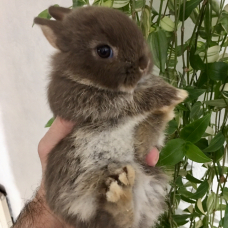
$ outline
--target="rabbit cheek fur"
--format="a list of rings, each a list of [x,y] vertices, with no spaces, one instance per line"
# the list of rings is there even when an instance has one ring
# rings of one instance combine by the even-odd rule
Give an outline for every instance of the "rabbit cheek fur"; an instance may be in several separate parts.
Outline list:
[[[159,216],[165,210],[165,190],[167,182],[166,176],[157,168],[149,167],[145,164],[145,156],[153,146],[161,146],[164,137],[163,132],[166,124],[173,116],[173,108],[187,96],[186,92],[170,86],[161,79],[150,74],[152,67],[151,55],[140,31],[137,27],[127,16],[113,9],[98,7],[86,7],[74,10],[67,9],[60,7],[50,7],[49,12],[57,21],[35,18],[35,23],[40,25],[44,34],[50,43],[60,51],[53,56],[52,69],[48,91],[49,104],[54,115],[77,123],[71,134],[62,140],[49,154],[47,167],[45,175],[46,199],[49,206],[55,213],[68,223],[78,228],[131,228],[150,227],[155,224]],[[104,59],[100,58],[96,51],[96,47],[103,44],[111,46],[113,53],[112,58]]]

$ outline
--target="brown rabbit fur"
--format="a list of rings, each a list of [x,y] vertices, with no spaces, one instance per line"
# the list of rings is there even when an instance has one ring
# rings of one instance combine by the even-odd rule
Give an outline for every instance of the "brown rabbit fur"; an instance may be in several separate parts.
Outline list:
[[[152,61],[151,54],[141,32],[135,23],[125,15],[117,10],[101,7],[85,7],[73,10],[57,7],[49,7],[49,14],[57,20],[48,20],[40,18],[35,18],[35,23],[41,26],[43,32],[48,40],[58,51],[52,58],[52,69],[48,91],[48,98],[51,109],[55,115],[76,122],[76,126],[71,134],[62,140],[50,153],[45,176],[46,199],[51,209],[66,222],[78,228],[149,228],[155,224],[160,214],[164,212],[167,178],[158,168],[148,167],[145,163],[145,156],[153,146],[162,146],[164,136],[163,131],[168,121],[173,118],[173,110],[176,105],[184,100],[187,95],[185,91],[177,89],[164,82],[161,78],[151,75],[152,67]]]

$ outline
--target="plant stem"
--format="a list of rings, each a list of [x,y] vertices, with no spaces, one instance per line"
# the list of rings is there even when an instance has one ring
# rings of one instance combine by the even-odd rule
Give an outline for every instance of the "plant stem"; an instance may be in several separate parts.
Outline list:
[[[177,47],[177,29],[179,18],[180,9],[179,11],[177,8],[177,0],[174,0],[175,16],[175,22],[174,35],[175,49],[176,51]],[[174,54],[175,54],[174,63],[174,68],[176,71],[177,59],[177,53],[175,50]]]
[[[159,14],[158,17],[157,24],[159,27],[160,23],[161,15],[163,3],[164,0],[160,0]]]
[[[220,185],[218,181],[218,183],[216,193],[215,204],[213,205],[217,205],[218,195]],[[211,224],[213,225],[214,224],[215,212],[216,211],[214,208],[212,220]],[[216,168],[215,165],[214,168]]]
[[[136,21],[136,17],[135,6],[135,0],[130,0],[131,9],[132,13],[132,18],[135,22]]]
[[[150,8],[152,11],[153,0],[150,0]]]
[[[203,5],[200,12],[201,12],[200,19],[198,27],[196,34],[195,45],[195,49],[197,47],[197,43],[199,34],[199,31],[203,21],[206,7],[206,6],[208,3],[209,5],[208,0],[204,0]]]
[[[184,25],[184,23],[185,19],[184,21],[185,16],[185,12],[186,0],[183,0],[183,15],[182,20],[181,35],[181,42],[182,54],[183,70],[183,78],[184,78],[186,70],[185,62],[184,53],[184,28],[185,30]]]
[[[166,13],[168,6],[169,0],[167,0],[167,1],[164,12],[163,17],[167,14]]]
[[[227,38],[227,32],[224,36],[224,37],[220,46],[221,47],[220,51],[222,48],[222,47],[224,44]]]

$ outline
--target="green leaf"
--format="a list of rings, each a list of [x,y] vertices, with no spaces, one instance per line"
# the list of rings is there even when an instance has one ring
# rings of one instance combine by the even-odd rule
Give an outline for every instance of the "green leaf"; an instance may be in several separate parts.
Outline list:
[[[223,173],[228,173],[228,167],[226,166],[223,167],[224,171]],[[222,173],[222,170],[220,171],[221,166],[219,169],[218,166],[214,167],[216,168],[217,172]],[[217,164],[219,164],[218,162]]]
[[[168,126],[166,130],[167,134],[171,135],[172,134],[177,130],[178,125],[176,121],[177,120],[172,119],[174,120],[169,121]]]
[[[184,20],[186,20],[190,15],[195,8],[200,4],[201,0],[189,0],[191,1],[186,1],[185,7],[185,11]],[[179,20],[181,21],[183,20],[184,8],[183,10],[184,6],[182,3],[180,9]]]
[[[176,180],[176,186],[181,187],[183,186],[182,177],[180,176],[178,176]]]
[[[226,32],[227,34],[228,32],[228,12],[227,12],[223,10],[220,16],[219,21],[219,22],[222,26]]]
[[[55,118],[53,117],[46,123],[45,128],[48,127],[50,127],[54,121]]]
[[[177,104],[177,109],[184,111],[189,111],[187,107],[186,108],[183,104],[179,104],[178,106]]]
[[[197,142],[194,144],[201,149],[202,150],[203,150],[208,147],[208,140],[204,138],[202,138]]]
[[[219,203],[219,202],[218,200],[216,204],[216,195],[213,191],[208,197],[207,202],[207,212],[209,213],[213,213],[214,210],[218,207]]]
[[[192,193],[194,194],[190,197],[193,199],[196,199],[203,198],[204,194],[205,195],[209,188],[209,185],[207,180],[204,180],[200,185],[195,193]]]
[[[206,129],[208,125],[210,120],[211,114],[208,114],[203,117],[195,121],[190,124],[185,126],[182,130],[180,134],[180,137],[185,140],[188,141],[195,143],[196,142],[200,140]]]
[[[222,211],[226,209],[226,205],[224,204],[218,204],[216,210],[217,211],[223,210]]]
[[[196,205],[195,206],[195,210],[201,214],[204,215],[205,213],[202,203],[202,201],[200,197],[197,201]]]
[[[203,226],[203,222],[200,218],[197,222],[196,221],[194,227],[197,228],[201,228]]]
[[[159,68],[161,72],[164,72],[165,70],[165,66],[167,58],[168,42],[165,31],[161,30],[163,29],[158,29],[149,34],[148,40],[151,50],[152,51],[155,65]]]
[[[202,115],[202,111],[201,106],[202,105],[200,101],[197,101],[192,107],[190,113],[190,118],[193,119],[197,119]]]
[[[206,65],[208,77],[213,80],[215,81],[220,80],[224,81],[227,77],[228,68],[228,64],[224,62],[216,62],[212,63],[209,63]]]
[[[219,222],[219,227],[223,227],[224,220],[224,216]],[[214,227],[213,226],[213,228],[214,228]]]
[[[168,34],[172,34],[169,32],[173,32],[175,28],[175,23],[169,18],[171,17],[165,16],[160,20],[160,25],[162,29],[168,32]]]
[[[214,88],[213,89],[214,95],[214,99],[216,99],[220,98],[221,93],[220,88],[222,86],[222,82],[221,81],[217,81],[215,84]]]
[[[102,0],[100,5],[106,7],[111,7],[113,3],[113,1],[111,0]]]
[[[207,211],[207,207],[206,203],[207,205],[208,193],[202,202],[202,204],[204,211]],[[208,180],[209,185],[210,187],[210,183]]]
[[[226,206],[224,219],[223,220],[223,228],[228,228],[228,203]]]
[[[93,4],[91,5],[96,6],[100,6],[101,2],[101,0],[94,0]]]
[[[174,165],[181,161],[182,160],[184,156],[183,149],[182,147],[185,142],[184,140],[177,138],[179,139],[174,139],[169,141],[165,146],[160,153],[160,157],[157,165],[159,166],[170,165]]]
[[[214,0],[210,1],[211,6],[213,11],[218,15],[219,15],[220,8],[217,0]]]
[[[197,184],[195,183],[193,183],[189,181],[185,183],[184,186],[187,187],[193,187],[196,191],[197,187]]]
[[[38,16],[38,17],[48,19],[52,18],[51,17],[51,16],[48,11],[48,9],[45,9],[45,10],[41,12]]]
[[[211,140],[211,141],[210,145],[205,149],[202,151],[207,152],[214,152],[220,149],[223,145],[225,141],[225,138],[221,131]]]
[[[220,58],[219,61],[220,62],[224,62],[228,64],[228,57],[222,57],[224,58]],[[227,47],[228,45],[228,44],[226,45]]]
[[[190,214],[191,215],[187,214],[183,214],[181,215],[173,215],[172,217],[174,221],[175,221],[178,226],[181,226],[185,224],[190,220],[187,220],[193,216]]]
[[[206,91],[205,89],[201,89],[189,88],[183,88],[188,92],[188,96],[185,101],[186,102],[188,102],[196,99]]]
[[[220,23],[218,24],[213,27],[214,32],[213,36],[214,34],[214,37],[221,35],[222,35],[226,32],[225,31],[221,24]]]
[[[184,145],[183,149],[186,157],[188,157],[190,160],[200,163],[210,162],[212,160],[206,156],[199,148],[190,142],[186,142]]]
[[[216,162],[217,162],[223,157],[224,153],[224,148],[223,145],[220,149],[213,153],[213,161]]]
[[[144,0],[137,0],[139,1],[135,1],[135,9],[137,10],[138,9],[142,10],[142,8],[144,5]]]
[[[222,94],[224,98],[228,98],[228,91],[223,91]]]
[[[146,5],[142,11],[141,18],[141,29],[145,38],[147,39],[148,35],[149,35],[150,27],[150,14],[151,14],[149,6]]]
[[[223,43],[222,47],[224,47],[228,46],[228,37],[224,43]]]
[[[204,18],[204,23],[205,31],[207,35],[207,39],[211,38],[210,37],[211,31],[211,19],[212,21],[210,10],[210,5],[208,4],[206,4],[206,6]]]
[[[187,174],[186,177],[186,179],[190,181],[190,182],[197,183],[202,183],[202,181],[196,178],[189,174]]]
[[[193,69],[198,70],[203,70],[205,69],[205,65],[202,60],[198,54],[195,54],[194,48],[192,48],[190,52],[190,65],[191,65]]]
[[[120,8],[117,9],[120,11],[121,11],[128,16],[131,16],[131,11],[130,4],[125,5],[124,7]]]
[[[186,202],[189,203],[194,204],[195,202],[195,201],[190,199],[189,197],[184,197],[186,196],[181,195],[181,199]]]
[[[193,193],[188,191],[187,191],[185,187],[181,187],[178,189],[178,193],[181,194],[181,198],[184,197],[188,198],[188,199],[192,197]],[[186,202],[188,202],[187,200]]]
[[[168,7],[170,11],[172,11],[173,14],[175,8],[174,7],[174,0],[169,0],[168,3]]]
[[[188,42],[187,40],[183,46],[183,47],[182,49],[182,45],[178,45],[175,50],[176,54],[178,57],[182,55],[184,51],[185,52],[186,51],[189,45],[189,41],[191,40],[188,40]]]
[[[195,8],[190,15],[190,17],[193,23],[196,24],[197,23],[197,19],[199,16],[199,11]]]
[[[186,169],[180,169],[179,171],[179,175],[182,176],[186,176],[187,174],[187,173]]]
[[[221,166],[219,162],[217,162],[217,166],[219,175],[222,176],[224,172],[224,171]]]
[[[203,71],[203,73],[202,71],[196,83],[197,87],[200,88],[206,88],[203,86],[205,86],[208,80],[208,76],[206,72],[207,71]]]
[[[202,52],[205,52],[206,46],[206,44],[204,42],[200,41],[198,41],[197,44],[197,48],[194,54],[197,55]]]
[[[213,106],[220,108],[224,108],[228,107],[228,99],[217,99],[213,100],[205,101],[204,103],[208,105]]]
[[[159,13],[155,10],[153,6],[152,5],[152,10],[151,8],[152,12],[153,15],[158,15]]]
[[[73,0],[73,8],[79,7],[87,4],[86,3],[86,2],[82,0]]]
[[[129,0],[114,0],[113,4],[113,8],[121,8],[129,4]]]
[[[223,190],[222,195],[223,198],[227,201],[228,201],[228,188],[226,186]]]

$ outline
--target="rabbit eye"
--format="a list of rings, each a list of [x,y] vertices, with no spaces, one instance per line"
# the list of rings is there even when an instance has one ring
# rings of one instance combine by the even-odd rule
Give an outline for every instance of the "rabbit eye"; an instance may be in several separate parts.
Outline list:
[[[101,45],[103,46],[98,46],[97,49],[97,54],[102,58],[109,58],[113,57],[113,52],[111,48],[112,47],[110,47],[107,45]]]

